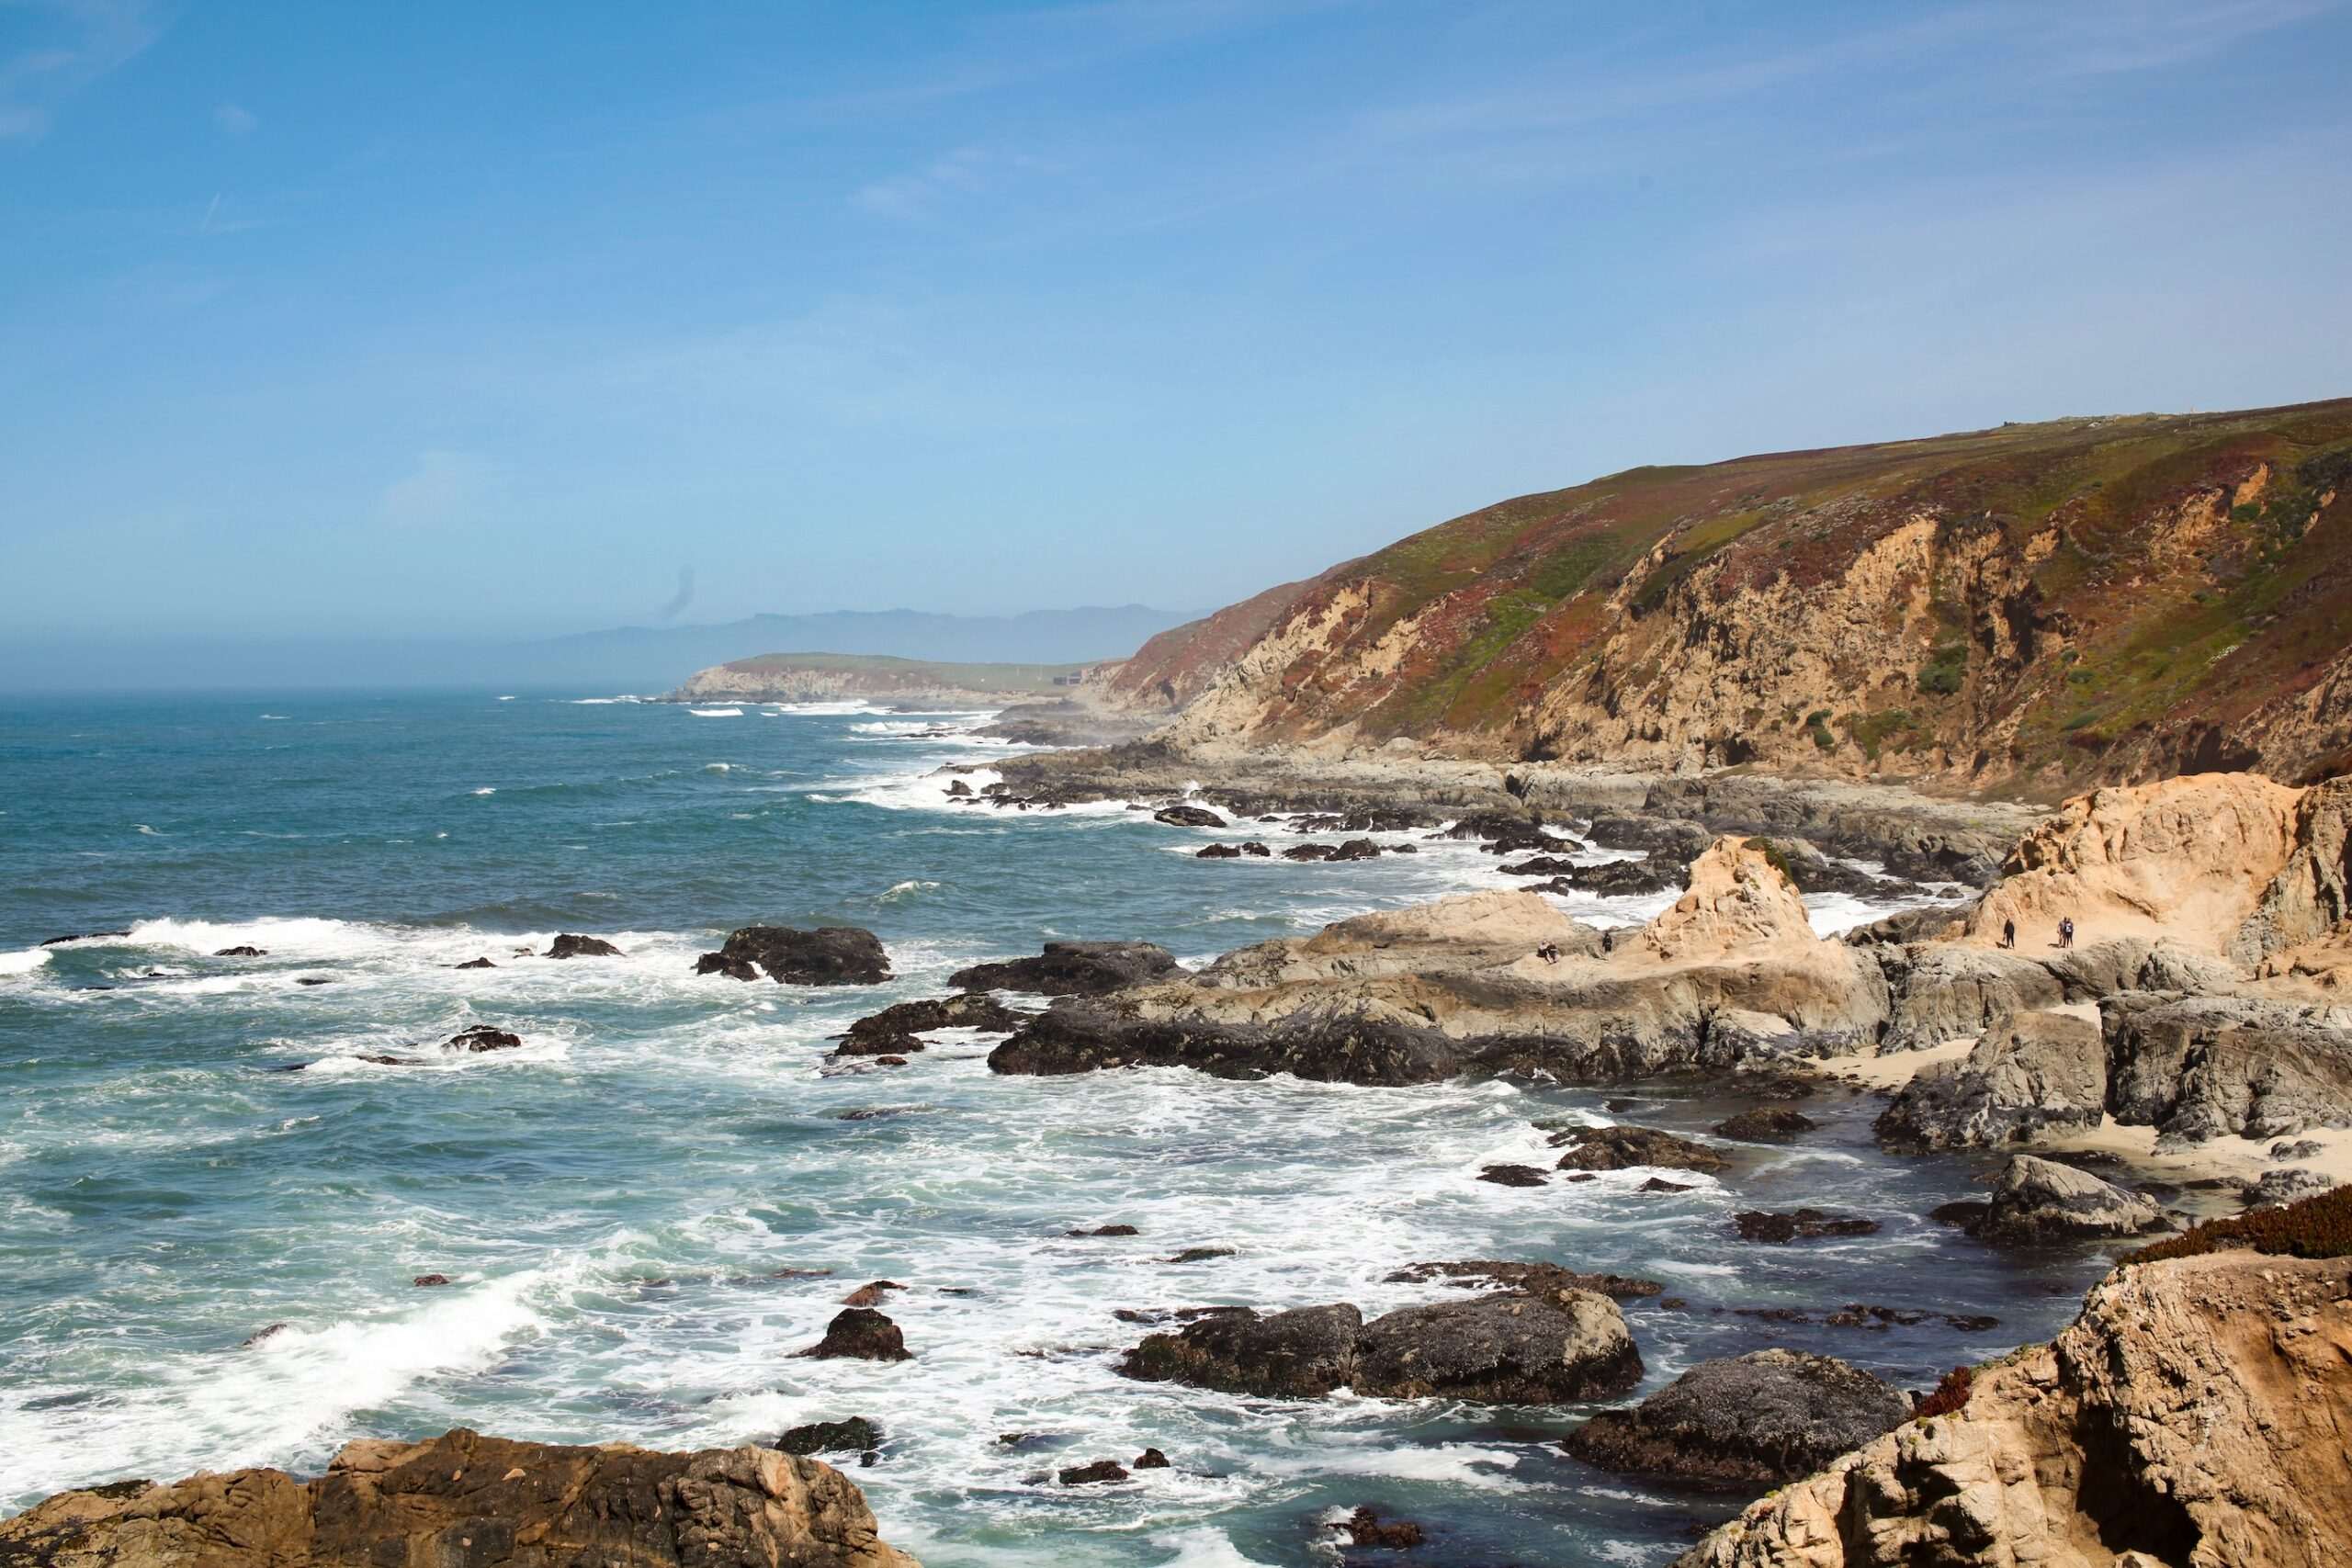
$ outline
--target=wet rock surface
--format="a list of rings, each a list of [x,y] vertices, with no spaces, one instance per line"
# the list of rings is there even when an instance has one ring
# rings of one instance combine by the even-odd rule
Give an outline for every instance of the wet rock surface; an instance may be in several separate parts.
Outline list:
[[[898,1361],[910,1359],[899,1326],[884,1314],[867,1307],[849,1307],[834,1315],[820,1343],[794,1354],[811,1359],[854,1359],[879,1361]]]
[[[1744,1211],[1733,1216],[1736,1232],[1742,1240],[1777,1245],[1875,1234],[1881,1227],[1879,1221],[1855,1216],[1836,1214],[1805,1206],[1791,1212]]]
[[[1661,1475],[1693,1483],[1736,1486],[1768,1485],[1800,1479],[1911,1417],[1911,1400],[1895,1387],[1836,1358],[1777,1348],[1702,1362],[1631,1410],[1600,1414],[1571,1434],[1563,1445],[1571,1455],[1606,1470]]]
[[[596,937],[562,932],[554,938],[550,947],[543,956],[553,959],[569,959],[582,957],[616,957],[623,955],[621,950],[610,942]]]
[[[852,927],[828,927],[806,930],[782,926],[749,926],[733,931],[717,953],[706,953],[697,961],[696,973],[724,973],[737,978],[750,978],[747,969],[752,965],[777,983],[813,986],[873,985],[888,980],[891,974],[888,955],[879,939],[871,931]]]
[[[1047,942],[1038,956],[976,964],[950,975],[950,985],[967,991],[1000,990],[1050,996],[1094,996],[1184,973],[1169,950],[1151,942],[1121,941],[1059,941]]]
[[[1561,1169],[1609,1171],[1642,1167],[1709,1172],[1728,1168],[1729,1161],[1721,1152],[1694,1140],[1659,1130],[1630,1125],[1616,1125],[1594,1128],[1567,1128],[1555,1133],[1546,1141],[1565,1150],[1556,1168]]]

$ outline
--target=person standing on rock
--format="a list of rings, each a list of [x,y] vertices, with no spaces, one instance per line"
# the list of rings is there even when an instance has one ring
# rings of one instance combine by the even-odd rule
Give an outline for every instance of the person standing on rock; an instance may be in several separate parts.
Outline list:
[[[2074,942],[2075,927],[2070,916],[2061,920],[2058,930],[2059,938],[2058,946],[2063,949],[2071,948]]]
[[[1999,945],[2005,949],[2014,949],[2016,942],[2016,926],[2014,919],[2005,919],[2002,936]]]

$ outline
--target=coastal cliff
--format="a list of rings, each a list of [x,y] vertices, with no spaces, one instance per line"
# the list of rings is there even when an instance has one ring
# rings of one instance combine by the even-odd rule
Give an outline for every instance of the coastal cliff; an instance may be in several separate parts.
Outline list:
[[[1919,1416],[1756,1505],[1677,1561],[1676,1568],[1872,1568],[1930,1562],[1959,1568],[2327,1568],[2352,1559],[2352,1457],[2343,1436],[2352,1426],[2352,1261],[2230,1251],[2123,1267],[2091,1290],[2076,1322],[2051,1344],[2030,1348],[1949,1386],[1958,1407]],[[2341,1202],[2321,1198],[2297,1206],[2306,1211]]]
[[[1556,760],[1673,772],[1748,762],[1777,772],[1908,777],[1973,788],[2064,788],[2204,769],[2256,769],[2290,782],[2324,776],[2352,752],[2352,400],[2245,412],[2065,420],[1907,442],[1755,457],[1702,467],[1645,468],[1486,508],[1158,637],[1107,677],[1111,700],[1170,718],[1163,739],[1191,754],[1289,745],[1335,756],[1383,750],[1511,761]]]

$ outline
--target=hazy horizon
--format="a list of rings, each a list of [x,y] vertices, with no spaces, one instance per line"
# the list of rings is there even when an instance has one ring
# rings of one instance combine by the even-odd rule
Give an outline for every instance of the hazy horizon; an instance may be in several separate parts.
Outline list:
[[[0,646],[18,650],[482,644],[605,627],[902,605],[971,615],[1019,605],[1224,605],[1489,502],[1634,467],[1909,437],[2066,415],[2282,404],[2351,393],[2352,299],[2342,288],[2352,113],[2340,90],[2352,19],[2341,0],[1736,7],[1447,6],[1340,0],[1168,0],[802,14],[753,6],[562,17],[436,6],[205,10],[121,0],[38,0],[0,7]]]

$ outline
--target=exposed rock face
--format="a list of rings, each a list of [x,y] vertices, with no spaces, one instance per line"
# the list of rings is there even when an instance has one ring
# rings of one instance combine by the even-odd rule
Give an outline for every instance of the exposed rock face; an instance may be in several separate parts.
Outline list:
[[[854,1416],[845,1420],[817,1422],[793,1427],[781,1434],[775,1447],[785,1453],[807,1456],[826,1452],[847,1451],[871,1455],[881,1447],[882,1433],[879,1427],[865,1418]]]
[[[2132,456],[2119,461],[2113,422],[2067,421],[1893,446],[1761,456],[1702,467],[1632,470],[1572,489],[1501,502],[1155,639],[1113,678],[1117,698],[1175,715],[1162,743],[1201,753],[1293,743],[1333,755],[1371,753],[1393,738],[1500,764],[1549,761],[1693,773],[1721,763],[2045,784],[2255,765],[2283,780],[2311,776],[2352,747],[2352,651],[2329,606],[2341,571],[2352,402],[2132,421]],[[2190,638],[2161,681],[2126,651],[2166,635]]]
[[[1154,820],[1170,826],[1213,828],[1226,826],[1227,820],[1215,810],[1190,805],[1178,805],[1163,808],[1154,813]]]
[[[821,986],[881,984],[891,976],[888,955],[878,937],[863,928],[830,927],[806,931],[779,926],[750,926],[733,931],[718,953],[701,955],[696,973],[718,972],[747,979],[751,964],[779,984]]]
[[[1182,973],[1182,966],[1165,948],[1150,942],[1113,941],[1066,941],[1047,942],[1039,956],[977,964],[951,975],[949,984],[965,990],[998,989],[1050,996],[1095,996]]]
[[[2160,1144],[2193,1142],[2230,1133],[2264,1140],[2316,1127],[2352,1125],[2352,1009],[2233,998],[2151,995],[2120,996],[2101,1008],[2108,1065],[2108,1105],[2120,1122],[2156,1126]]]
[[[1818,1125],[1812,1119],[1792,1109],[1781,1106],[1766,1106],[1738,1113],[1715,1125],[1712,1130],[1719,1136],[1745,1141],[1781,1144],[1789,1143]]]
[[[523,1043],[518,1034],[487,1026],[477,1025],[460,1032],[445,1043],[445,1049],[473,1053],[518,1048]]]
[[[2087,1172],[2033,1156],[2016,1156],[2006,1165],[1993,1189],[1987,1214],[1970,1229],[1987,1240],[2025,1244],[2084,1237],[2127,1236],[2169,1227],[2157,1205],[2146,1197],[2121,1190]]]
[[[1570,1435],[1563,1446],[1574,1456],[1608,1470],[1657,1473],[1704,1483],[1764,1486],[1797,1480],[1910,1418],[1910,1398],[1886,1382],[1834,1358],[1776,1348],[1699,1364],[1632,1410],[1601,1414]]]
[[[795,1354],[814,1359],[855,1359],[881,1361],[898,1361],[910,1359],[910,1353],[906,1349],[902,1332],[890,1317],[868,1307],[847,1307],[833,1317],[820,1343]]]
[[[1679,1560],[1677,1568],[2117,1568],[2162,1563],[2213,1568],[2319,1568],[2352,1561],[2352,1456],[2342,1439],[2352,1417],[2352,1259],[2307,1260],[2226,1252],[2119,1269],[2092,1290],[2076,1322],[2054,1341],[1980,1371],[1962,1409],[1901,1427],[1755,1506]]]
[[[2046,965],[2022,954],[1972,945],[1942,943],[1905,947],[1881,946],[1873,949],[1891,988],[1890,1018],[1880,1048],[1889,1051],[1919,1049],[1979,1033],[2004,1017],[2057,1007],[2066,999],[2065,988]]]
[[[1743,1240],[1776,1245],[1873,1234],[1881,1228],[1879,1222],[1863,1217],[1842,1215],[1802,1206],[1792,1212],[1743,1211],[1734,1216],[1736,1231]]]
[[[566,1447],[490,1438],[461,1428],[424,1443],[358,1440],[343,1448],[323,1477],[305,1483],[273,1469],[203,1474],[166,1487],[136,1483],[59,1495],[0,1525],[0,1560],[49,1568],[314,1568],[390,1563],[423,1568],[559,1568],[569,1564],[626,1562],[636,1568],[917,1568],[914,1560],[881,1542],[864,1496],[841,1472],[815,1461],[753,1447],[670,1454],[624,1446]]]
[[[2028,1142],[2041,1134],[2098,1128],[2103,1117],[2107,1087],[2107,1055],[2099,1027],[2070,1014],[2031,1012],[2005,1018],[1985,1032],[1962,1062],[1930,1063],[1919,1069],[1874,1124],[1880,1137],[1898,1148],[1925,1151]]]
[[[609,942],[599,938],[571,933],[561,933],[555,937],[544,957],[557,959],[569,959],[578,957],[605,957],[622,956],[621,950]]]

